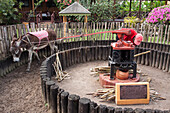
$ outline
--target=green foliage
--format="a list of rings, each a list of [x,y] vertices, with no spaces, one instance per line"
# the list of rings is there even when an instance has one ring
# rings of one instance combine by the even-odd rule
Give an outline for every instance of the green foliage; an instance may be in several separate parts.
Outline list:
[[[125,23],[135,23],[140,21],[138,20],[140,19],[136,18],[136,16],[131,16],[133,17],[125,17],[124,20]]]
[[[88,20],[93,22],[97,22],[105,20],[117,18],[122,17],[126,17],[128,15],[129,11],[130,1],[126,0],[124,1],[120,1],[116,0],[116,4],[114,5],[113,0],[109,2],[107,1],[109,0],[102,0],[98,1],[96,0],[96,3],[92,2],[90,1],[92,0],[80,0],[80,3],[85,7],[92,13],[90,17],[88,17]],[[152,4],[151,5],[151,1],[142,1],[141,6],[141,11],[144,12],[148,12],[152,9],[159,6],[163,5],[166,3],[163,1],[158,1],[154,0]],[[140,1],[138,0],[132,0],[131,9],[131,11],[139,11]],[[78,21],[82,21],[83,19],[83,17],[78,17],[76,18]],[[146,16],[146,14],[142,15],[145,16]]]
[[[142,21],[138,18],[135,17],[137,16],[128,17],[130,16],[124,18],[124,20],[125,23],[130,23],[130,27],[132,27],[132,23],[133,23],[133,27],[135,27],[135,23],[139,22],[143,22],[143,19]]]
[[[107,2],[109,1],[102,0],[100,1],[95,3],[91,3],[93,4],[87,8],[91,13],[91,16],[89,17],[88,18],[89,21],[96,22],[102,21],[110,19],[113,19],[115,14],[117,14],[118,11],[115,7],[114,9],[113,1]],[[115,6],[116,8],[116,5]]]
[[[15,0],[0,0],[0,24],[4,25],[15,24],[20,23],[21,13],[18,12],[18,9],[19,8],[22,9],[21,8],[23,4],[24,3],[20,2],[19,3]],[[18,5],[18,6],[19,7],[17,8],[14,7]]]

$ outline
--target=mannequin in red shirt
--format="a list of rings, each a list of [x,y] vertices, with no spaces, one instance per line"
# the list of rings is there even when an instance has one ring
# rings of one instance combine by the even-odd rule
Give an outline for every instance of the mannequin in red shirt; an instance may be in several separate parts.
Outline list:
[[[124,35],[123,40],[126,41],[130,41],[135,45],[140,45],[141,41],[143,40],[143,36],[135,31],[134,29],[128,28],[123,28],[119,30],[130,30],[131,34],[130,32],[130,35]],[[117,36],[116,39],[117,40],[119,40]]]

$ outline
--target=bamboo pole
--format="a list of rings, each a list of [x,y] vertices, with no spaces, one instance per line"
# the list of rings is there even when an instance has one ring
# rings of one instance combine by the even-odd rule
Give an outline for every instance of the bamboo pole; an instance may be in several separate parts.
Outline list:
[[[134,57],[135,57],[145,54],[152,52],[150,50],[145,52],[144,52],[134,55]]]

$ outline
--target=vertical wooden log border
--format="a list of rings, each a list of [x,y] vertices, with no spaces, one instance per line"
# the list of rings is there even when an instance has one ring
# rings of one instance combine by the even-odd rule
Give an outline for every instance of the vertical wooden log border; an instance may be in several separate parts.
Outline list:
[[[109,113],[114,113],[115,109],[114,107],[109,106],[108,108],[107,106],[108,112]]]
[[[47,77],[43,79],[43,92],[44,102],[46,105],[47,101],[47,94],[46,91],[47,93],[46,88],[46,82],[50,80],[50,79],[51,78]]]
[[[61,93],[64,92],[64,89],[60,89],[59,87],[57,97],[57,113],[61,113]]]
[[[68,96],[68,113],[80,113],[78,112],[79,106],[79,101],[80,97],[78,95],[72,94]]]
[[[69,93],[67,92],[62,92],[61,95],[61,113],[68,113],[67,108],[68,110],[68,99]]]
[[[99,113],[107,113],[107,106],[105,105],[99,105]]]
[[[57,113],[57,98],[59,86],[57,85],[52,85],[50,88],[50,99],[51,105],[50,103],[51,107],[50,106],[51,109],[51,113]]]
[[[90,106],[89,111],[91,113],[98,113],[98,107],[97,103],[94,102],[90,102]]]
[[[53,85],[55,85],[55,82],[53,81],[47,81],[46,84],[46,89],[47,101],[49,108],[51,107],[50,98],[50,87]]]
[[[85,98],[80,98],[79,103],[79,113],[89,113],[89,106],[91,101],[89,100],[91,99]]]

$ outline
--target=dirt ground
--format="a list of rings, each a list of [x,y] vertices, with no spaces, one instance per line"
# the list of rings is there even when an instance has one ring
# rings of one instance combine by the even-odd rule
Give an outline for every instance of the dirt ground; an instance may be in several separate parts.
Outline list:
[[[27,73],[26,73],[25,69],[26,70],[27,65],[26,65],[19,67],[15,70],[9,74],[2,78],[1,76],[0,80],[0,113],[48,113],[49,111],[45,105],[44,106],[41,90],[41,86],[40,77],[39,72],[40,74],[39,68],[39,64],[36,63],[38,62],[34,62],[32,63],[31,72]]]
[[[51,112],[44,105],[42,96],[41,91],[39,72],[39,64],[36,63],[38,62],[33,62],[31,69],[31,72],[27,73],[25,72],[27,64],[18,68],[9,74],[4,77],[0,77],[0,113],[47,113]],[[107,62],[101,61],[94,61],[96,62],[91,62],[82,64],[74,65],[67,69],[66,71],[70,73],[71,78],[70,79],[66,79],[60,83],[59,84],[60,88],[61,87],[67,91],[71,94],[77,94],[81,96],[81,97],[85,97],[89,98],[93,101],[97,102],[99,104],[103,104],[111,106],[117,107],[115,103],[110,103],[98,102],[101,101],[97,98],[95,98],[90,95],[85,95],[90,92],[94,92],[97,89],[102,88],[97,80],[98,78],[90,75],[90,68],[94,68],[92,67],[107,65]],[[169,92],[170,85],[169,83],[170,79],[170,75],[169,73],[161,72],[163,71],[151,67],[140,65],[137,67],[147,74],[152,78],[151,84],[150,84],[152,88],[154,88],[162,95],[160,96],[166,97],[166,100],[160,100],[157,102],[150,102],[149,105],[142,105],[120,106],[123,107],[143,108],[158,109],[170,109],[170,90]]]

